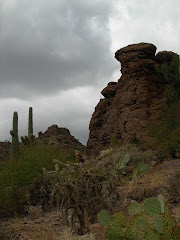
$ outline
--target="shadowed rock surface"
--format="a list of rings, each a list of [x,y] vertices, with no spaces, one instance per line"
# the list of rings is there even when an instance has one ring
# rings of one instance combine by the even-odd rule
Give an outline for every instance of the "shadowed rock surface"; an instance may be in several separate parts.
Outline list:
[[[162,64],[166,62],[170,62],[175,54],[176,53],[164,51],[160,52],[155,56],[156,48],[153,44],[147,43],[141,43],[137,44],[133,44],[118,50],[115,54],[115,58],[121,63],[121,76],[117,83],[115,82],[110,82],[101,92],[104,97],[97,105],[91,119],[89,127],[90,131],[87,145],[88,153],[98,154],[102,147],[108,147],[113,137],[125,144],[129,142],[134,132],[136,132],[136,136],[139,141],[146,141],[148,137],[145,127],[145,121],[156,119],[161,108],[162,102],[166,99],[163,99],[162,92],[167,83],[163,78],[158,77],[154,69],[155,65]]]

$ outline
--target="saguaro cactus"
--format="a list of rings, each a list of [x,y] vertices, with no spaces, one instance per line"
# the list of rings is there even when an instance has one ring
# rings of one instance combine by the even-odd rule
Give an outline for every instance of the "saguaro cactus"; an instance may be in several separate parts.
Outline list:
[[[29,107],[29,111],[28,122],[28,136],[22,137],[24,136],[21,136],[21,140],[24,145],[30,145],[34,143],[35,141],[35,136],[33,134],[33,111],[32,107]]]
[[[33,111],[31,106],[29,109],[29,113],[28,128],[28,138],[31,139],[31,137],[33,134]]]
[[[10,133],[12,136],[11,152],[12,159],[16,160],[18,159],[19,151],[19,144],[18,129],[18,113],[16,112],[14,112],[13,117],[13,130],[10,131]]]

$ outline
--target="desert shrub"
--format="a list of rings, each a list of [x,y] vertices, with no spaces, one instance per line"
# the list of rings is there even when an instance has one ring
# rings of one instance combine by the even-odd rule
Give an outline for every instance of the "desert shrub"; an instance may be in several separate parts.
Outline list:
[[[63,162],[70,161],[74,161],[74,157],[72,153],[71,154],[67,154],[51,148],[47,146],[37,145],[32,148],[30,147],[24,147],[21,151],[21,153],[17,161],[8,160],[2,167],[0,174],[0,216],[12,216],[16,214],[20,214],[24,213],[24,207],[29,203],[30,205],[37,204],[37,202],[41,200],[40,191],[40,184],[42,180],[41,176],[43,167],[49,170],[54,170],[53,158],[59,158]]]
[[[163,91],[163,95],[166,101],[162,105],[162,111],[160,111],[157,119],[152,122],[147,122],[147,128],[150,136],[154,139],[154,144],[153,142],[154,147],[159,148],[168,153],[171,157],[176,158],[180,155],[180,116],[180,73],[179,68],[180,70],[180,65],[179,56],[175,55],[171,62],[169,64],[165,63],[155,68],[157,74],[160,78],[164,78],[166,82],[166,86]]]
[[[97,157],[98,161],[96,159],[96,161],[92,159],[92,165],[95,165],[100,168],[102,164],[103,166],[105,165],[113,162],[119,162],[121,158],[122,160],[124,156],[127,152],[131,157],[131,165],[134,165],[138,163],[139,162],[144,162],[148,164],[149,163],[157,159],[156,153],[155,149],[154,151],[150,149],[149,150],[145,150],[135,144],[126,144],[128,145],[118,146],[112,149],[108,150],[107,151],[108,155],[104,154],[103,153],[101,157],[101,154]],[[105,153],[106,153],[106,151],[102,151]]]

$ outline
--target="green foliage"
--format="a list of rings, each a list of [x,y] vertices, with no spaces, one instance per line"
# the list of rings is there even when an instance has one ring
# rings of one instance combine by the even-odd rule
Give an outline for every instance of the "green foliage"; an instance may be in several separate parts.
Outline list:
[[[164,78],[166,82],[166,86],[163,92],[163,96],[165,97],[166,101],[162,106],[162,110],[159,114],[158,119],[152,122],[147,122],[147,127],[149,134],[155,141],[154,146],[160,148],[174,158],[178,157],[180,154],[180,74],[179,70],[180,66],[179,56],[175,55],[170,64],[166,63],[155,67],[156,71],[160,78]]]
[[[29,196],[38,183],[42,177],[42,168],[44,167],[50,170],[54,169],[53,159],[58,158],[62,160],[62,162],[75,161],[74,156],[71,154],[67,155],[66,153],[60,152],[57,150],[52,149],[48,146],[44,146],[36,145],[33,149],[31,148],[22,147],[21,152],[19,156],[18,161],[13,161],[10,159],[2,165],[0,172],[0,216],[4,216],[7,217],[12,216],[16,214],[22,214],[24,211],[24,207],[28,204],[29,200],[34,198],[36,196]],[[41,186],[39,186],[38,191],[40,191]]]
[[[18,129],[18,113],[16,112],[14,112],[13,117],[13,130],[10,131],[10,133],[12,136],[11,152],[11,155],[12,159],[17,161],[19,154],[19,144]]]
[[[167,210],[166,213],[163,212],[161,206],[164,201],[162,195],[158,198],[149,198],[144,201],[141,205],[134,201],[130,204],[129,209],[130,214],[126,221],[121,217],[118,221],[114,221],[112,216],[111,221],[107,226],[106,231],[106,237],[110,240],[118,239],[135,240],[171,240],[180,239],[180,227],[176,221],[174,217],[170,216]],[[117,217],[123,215],[122,213],[116,213]]]

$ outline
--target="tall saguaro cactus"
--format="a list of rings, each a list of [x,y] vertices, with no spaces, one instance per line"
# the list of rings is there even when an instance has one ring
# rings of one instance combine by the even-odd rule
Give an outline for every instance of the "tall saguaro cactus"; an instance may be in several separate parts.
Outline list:
[[[31,106],[29,109],[29,113],[28,128],[28,137],[30,140],[33,134],[33,111]]]
[[[18,160],[19,150],[19,144],[18,129],[18,113],[16,112],[14,112],[13,117],[13,130],[10,131],[10,133],[12,136],[11,152],[12,159],[17,160]]]
[[[22,137],[24,136],[21,136],[21,140],[24,145],[30,145],[34,143],[35,141],[35,136],[33,134],[33,111],[32,107],[29,107],[29,111],[28,122],[28,136]]]

